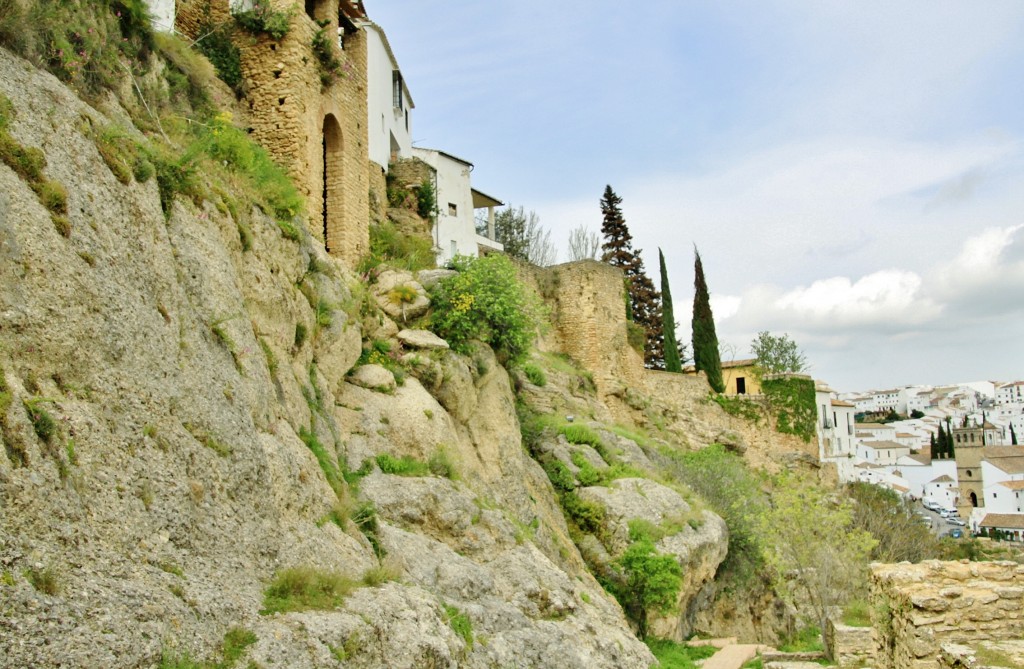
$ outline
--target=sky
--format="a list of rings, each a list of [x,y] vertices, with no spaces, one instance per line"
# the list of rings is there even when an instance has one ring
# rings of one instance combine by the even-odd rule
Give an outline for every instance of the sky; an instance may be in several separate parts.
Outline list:
[[[751,357],[750,342],[760,330],[789,334],[805,351],[813,375],[841,391],[984,380],[1024,380],[1024,3],[1019,0],[648,0],[634,4],[604,0],[364,0],[368,15],[385,30],[415,102],[411,126],[416,146],[439,148],[474,162],[473,186],[512,205],[536,212],[566,261],[569,230],[582,226],[600,232],[600,197],[607,183],[623,198],[622,211],[651,279],[659,285],[657,249],[665,253],[681,341],[690,341],[694,248],[701,252],[724,360]]]

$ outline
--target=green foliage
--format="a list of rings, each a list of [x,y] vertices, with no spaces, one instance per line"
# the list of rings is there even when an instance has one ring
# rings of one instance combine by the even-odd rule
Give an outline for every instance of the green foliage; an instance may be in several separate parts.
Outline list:
[[[387,552],[381,544],[379,534],[379,525],[377,511],[374,505],[370,500],[359,505],[354,511],[352,515],[352,520],[370,543],[378,559],[382,559],[386,556]]]
[[[853,504],[853,525],[874,537],[877,542],[870,555],[873,561],[893,563],[905,561],[915,562],[938,557],[939,549],[931,529],[921,524],[911,503],[904,500],[893,490],[869,483],[855,482],[846,486],[845,490]]]
[[[391,343],[387,340],[377,339],[372,341],[368,347],[364,348],[354,367],[369,364],[377,364],[391,371],[399,385],[403,383],[406,376],[406,372],[402,362],[398,357],[398,351],[392,351]]]
[[[57,430],[57,426],[56,422],[50,414],[41,404],[46,401],[42,398],[33,398],[22,403],[28,415],[37,436],[44,442],[49,444],[55,435]]]
[[[690,646],[665,639],[645,638],[644,641],[659,662],[661,669],[698,669],[697,662],[708,658],[719,650],[712,645]]]
[[[249,630],[238,627],[233,627],[225,635],[222,645],[222,653],[223,661],[220,666],[224,668],[233,667],[241,657],[247,647],[257,642],[257,636]]]
[[[204,21],[200,23],[198,30],[200,37],[195,44],[196,48],[208,59],[215,69],[217,76],[237,94],[241,94],[243,79],[241,65],[241,56],[238,48],[231,39],[231,32],[229,26],[222,24],[214,24],[208,12]]]
[[[698,493],[711,509],[725,520],[729,531],[727,556],[719,571],[720,579],[725,589],[748,590],[758,583],[760,573],[763,569],[762,542],[758,527],[758,518],[764,513],[768,503],[761,480],[748,469],[740,456],[728,451],[722,445],[716,444],[700,450],[681,454],[673,449],[665,451],[671,458],[665,468],[676,478]]]
[[[842,614],[842,622],[846,625],[856,627],[871,627],[871,616],[870,607],[867,602],[862,599],[857,599],[849,602],[844,606]]]
[[[824,648],[820,628],[814,625],[809,625],[800,629],[792,636],[785,639],[780,643],[779,650],[783,652],[793,653],[822,651]]]
[[[321,443],[313,431],[300,427],[299,432],[299,437],[315,456],[328,483],[339,497],[344,496],[344,483],[338,468],[336,459],[332,457]]]
[[[540,387],[545,387],[548,381],[543,369],[536,365],[531,363],[525,363],[522,368],[524,374],[529,382],[534,385]]]
[[[471,621],[467,615],[454,606],[445,604],[444,608],[446,620],[456,634],[462,638],[470,649],[472,649],[474,641]]]
[[[586,425],[576,424],[568,424],[560,427],[559,433],[565,436],[566,440],[571,444],[588,445],[597,448],[601,448],[602,444],[600,438],[596,432]]]
[[[428,179],[424,179],[415,189],[415,193],[417,200],[417,213],[421,218],[433,221],[435,217],[436,207],[436,195],[433,183]]]
[[[599,534],[603,531],[606,514],[605,507],[599,503],[581,498],[574,492],[565,492],[561,497],[563,509],[568,517],[583,532],[594,534]]]
[[[132,138],[120,126],[110,125],[93,134],[93,140],[102,158],[116,178],[122,183],[128,185],[134,176],[139,182],[143,182],[153,175],[154,169],[153,165],[145,156],[142,146]]]
[[[782,336],[773,335],[767,331],[760,331],[751,344],[751,350],[755,355],[758,366],[766,373],[772,374],[793,373],[803,373],[808,367],[806,359],[796,343],[785,332]]]
[[[397,458],[388,454],[379,454],[375,460],[383,473],[401,476],[416,477],[426,476],[431,473],[428,465],[409,456],[404,456]]]
[[[297,567],[284,569],[278,572],[264,593],[264,603],[261,615],[283,612],[313,610],[330,610],[338,607],[355,586],[354,582],[339,573],[321,570],[311,567]]]
[[[361,260],[358,269],[361,273],[366,273],[383,263],[401,269],[417,271],[436,267],[436,256],[433,250],[433,243],[429,236],[408,235],[401,232],[390,222],[370,225],[370,253]]]
[[[427,465],[431,473],[435,475],[453,480],[458,480],[459,476],[457,468],[448,449],[442,446],[429,458]]]
[[[590,462],[583,454],[577,451],[572,453],[571,458],[573,464],[577,466],[578,470],[576,477],[580,485],[585,487],[597,485],[603,481],[602,475]]]
[[[24,575],[34,589],[41,593],[49,595],[57,595],[61,589],[58,574],[52,567],[36,568],[38,567],[31,567],[25,570]]]
[[[640,355],[643,355],[645,346],[647,333],[645,329],[639,324],[631,320],[626,322],[627,328],[627,344]]]
[[[540,223],[539,217],[534,211],[526,212],[523,206],[516,208],[510,205],[496,213],[494,220],[494,239],[503,245],[504,253],[509,256],[541,267],[553,265],[557,259],[557,251],[550,239],[550,231],[545,230]],[[477,230],[486,236],[486,226]]]
[[[709,384],[716,393],[724,392],[725,385],[722,375],[717,336],[700,254],[695,250],[695,292],[693,304],[692,329],[692,346],[695,370],[706,372]]]
[[[338,57],[337,47],[333,46],[337,40],[333,38],[329,29],[329,22],[324,22],[314,35],[311,45],[313,52],[317,59],[317,67],[322,87],[327,88],[340,78],[344,72],[344,67],[342,62]]]
[[[275,10],[270,2],[255,3],[253,9],[233,13],[233,17],[240,27],[257,36],[266,34],[276,41],[282,40],[289,32],[292,19],[296,12],[295,6],[283,11]]]
[[[432,328],[458,352],[468,354],[470,350],[469,340],[477,339],[491,345],[500,362],[507,365],[519,364],[525,359],[541,321],[542,307],[533,295],[524,289],[517,277],[514,265],[505,255],[493,254],[479,258],[458,258],[452,263],[459,273],[440,282],[434,289],[434,311],[431,321]]]
[[[731,416],[738,417],[757,423],[762,418],[762,412],[757,404],[739,396],[733,397],[721,394],[711,395],[711,400],[717,404]]]
[[[762,392],[768,399],[772,410],[777,420],[777,430],[782,433],[797,435],[807,443],[815,436],[817,416],[815,401],[815,385],[812,379],[805,377],[783,375],[763,379],[761,383]]]
[[[307,339],[308,329],[304,323],[296,323],[293,342],[293,347],[296,351],[300,349]]]
[[[811,622],[821,627],[825,625],[832,607],[839,606],[862,593],[865,587],[869,554],[877,542],[869,533],[854,526],[852,502],[820,487],[806,476],[784,473],[774,481],[771,507],[758,518],[760,532],[765,542],[765,559],[770,568],[777,592],[792,606],[798,601],[806,602],[814,616]]]
[[[568,492],[574,490],[576,486],[575,478],[571,472],[565,464],[558,460],[552,459],[545,463],[543,467],[549,479],[557,492]]]
[[[665,370],[670,372],[681,373],[682,369],[682,362],[679,347],[676,338],[676,325],[670,287],[663,253],[659,247],[659,260],[661,283],[662,311],[662,327],[664,344],[664,358]]]
[[[622,605],[625,612],[638,626],[638,636],[644,639],[647,635],[648,614],[666,612],[674,608],[681,585],[682,569],[674,556],[658,554],[652,542],[644,538],[632,543],[622,555],[615,561],[616,566],[622,570],[623,581],[613,586],[613,593]]]

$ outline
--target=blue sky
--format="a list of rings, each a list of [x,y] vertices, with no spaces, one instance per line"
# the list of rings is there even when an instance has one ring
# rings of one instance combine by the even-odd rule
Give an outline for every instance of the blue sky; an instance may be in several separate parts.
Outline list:
[[[474,187],[537,212],[565,258],[568,231],[582,224],[600,231],[599,197],[607,183],[622,197],[626,221],[656,283],[658,245],[665,251],[683,340],[688,340],[694,244],[701,250],[725,355],[744,358],[757,331],[787,332],[804,347],[815,375],[843,391],[921,382],[1024,379],[1024,1],[775,0],[610,2],[606,0],[366,1],[367,12],[387,33],[415,102],[413,136],[418,145],[440,148],[475,162]]]

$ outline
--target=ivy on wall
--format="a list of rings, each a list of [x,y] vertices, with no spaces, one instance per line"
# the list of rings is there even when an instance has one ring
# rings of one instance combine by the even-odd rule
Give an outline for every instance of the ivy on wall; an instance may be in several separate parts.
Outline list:
[[[816,426],[815,385],[813,380],[802,376],[780,375],[781,376],[764,378],[761,383],[762,392],[767,398],[777,421],[777,430],[782,433],[796,435],[807,443],[814,437]]]

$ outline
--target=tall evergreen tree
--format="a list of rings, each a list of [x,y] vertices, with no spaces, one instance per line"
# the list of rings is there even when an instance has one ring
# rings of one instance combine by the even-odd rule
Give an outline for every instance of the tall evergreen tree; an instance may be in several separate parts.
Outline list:
[[[930,433],[930,456],[934,459],[938,458],[936,442],[935,433]]]
[[[951,425],[951,419],[947,415],[946,422],[946,445],[945,452],[947,458],[955,458],[955,451],[954,442]]]
[[[631,236],[620,208],[622,200],[608,184],[601,200],[602,222],[602,260],[623,270],[629,299],[627,306],[627,317],[644,329],[645,335],[644,355],[645,365],[650,368],[662,369],[664,364],[661,306],[661,296],[654,288],[654,284],[647,275],[639,251],[633,249]]]
[[[720,393],[724,391],[725,387],[722,375],[718,342],[701,259],[695,247],[695,292],[693,306],[692,329],[692,347],[695,367],[698,371],[703,370],[706,374],[710,385],[714,391]]]
[[[940,421],[938,433],[938,437],[933,448],[933,452],[932,457],[936,459],[942,459],[946,458],[946,434],[942,423]]]
[[[664,257],[659,247],[659,263],[661,283],[663,343],[665,370],[671,372],[681,373],[682,369],[680,355],[675,333],[675,322],[673,305]]]
[[[1010,429],[1011,445],[1018,445],[1017,435],[1016,434],[1012,422],[1010,425]]]

